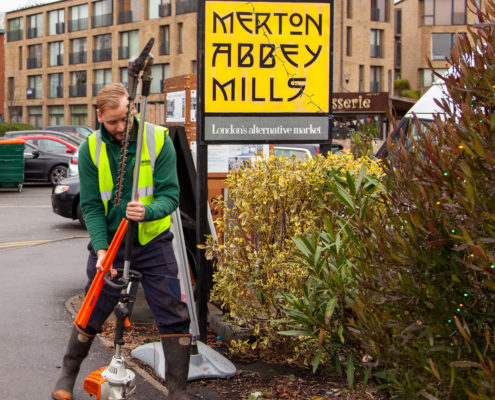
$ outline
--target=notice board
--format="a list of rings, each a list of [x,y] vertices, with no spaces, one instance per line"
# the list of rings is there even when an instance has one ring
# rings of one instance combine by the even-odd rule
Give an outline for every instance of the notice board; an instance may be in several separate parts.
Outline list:
[[[276,1],[228,1],[208,0],[203,3],[201,14],[204,29],[203,42],[199,44],[204,53],[200,74],[202,78],[202,116],[204,121],[200,139],[205,143],[230,143],[321,142],[331,140],[330,118],[332,110],[332,39],[333,3],[329,1],[318,2]]]

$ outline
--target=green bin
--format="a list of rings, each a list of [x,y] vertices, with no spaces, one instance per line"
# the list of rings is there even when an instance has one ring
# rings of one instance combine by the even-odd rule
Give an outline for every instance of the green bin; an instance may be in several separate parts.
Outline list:
[[[5,139],[0,141],[0,188],[16,188],[20,193],[22,190],[24,179],[24,148],[25,142],[21,139]]]

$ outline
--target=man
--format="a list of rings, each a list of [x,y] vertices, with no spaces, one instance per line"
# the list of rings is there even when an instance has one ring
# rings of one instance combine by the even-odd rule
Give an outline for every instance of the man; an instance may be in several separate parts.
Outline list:
[[[178,269],[172,246],[172,234],[169,230],[171,213],[177,208],[179,201],[179,188],[176,169],[176,155],[171,141],[165,128],[145,123],[138,189],[139,199],[131,199],[136,143],[139,123],[134,105],[132,107],[132,125],[120,205],[115,206],[115,188],[118,177],[122,142],[125,133],[129,100],[127,91],[121,83],[112,83],[103,88],[97,95],[97,118],[101,125],[79,148],[80,203],[85,222],[90,236],[86,291],[88,290],[97,271],[102,269],[102,263],[110,243],[123,217],[138,222],[134,231],[131,268],[143,274],[141,282],[146,298],[158,327],[166,360],[166,380],[169,391],[169,399],[177,400],[190,399],[186,392],[191,337],[189,329],[190,320],[186,304],[181,301],[180,283],[177,278]],[[85,329],[75,324],[63,361],[63,368],[52,395],[54,400],[71,400],[73,388],[81,363],[87,355],[93,339],[118,302],[120,291],[105,284]],[[112,278],[118,272],[113,268],[123,268],[125,238],[117,253],[111,272]]]

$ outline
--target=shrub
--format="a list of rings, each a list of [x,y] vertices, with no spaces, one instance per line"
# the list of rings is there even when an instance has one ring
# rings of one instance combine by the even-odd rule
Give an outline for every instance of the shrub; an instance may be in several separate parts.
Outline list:
[[[29,124],[21,123],[17,122],[11,123],[7,123],[3,122],[5,123],[0,123],[0,137],[4,136],[6,132],[10,131],[31,130],[33,130],[37,128]]]
[[[296,246],[291,237],[302,237],[313,230],[323,227],[325,213],[330,216],[331,212],[346,213],[345,209],[325,187],[329,170],[344,176],[347,171],[359,171],[363,165],[369,175],[381,175],[381,168],[377,162],[369,159],[356,160],[348,152],[341,157],[333,154],[324,157],[319,155],[312,160],[306,161],[288,160],[282,161],[272,156],[268,159],[257,162],[254,166],[231,172],[227,178],[229,198],[219,201],[223,213],[221,219],[216,221],[222,243],[216,243],[209,237],[206,244],[206,255],[216,261],[212,299],[218,301],[236,324],[248,326],[259,332],[258,341],[269,345],[270,341],[289,343],[289,339],[280,336],[277,332],[287,328],[282,308],[285,302],[278,296],[284,292],[300,295],[308,275],[307,266],[293,262]],[[291,352],[286,346],[282,351]]]
[[[383,372],[383,383],[389,394],[403,398],[454,399],[487,399],[495,397],[494,339],[495,295],[495,133],[495,33],[492,22],[495,18],[494,2],[489,0],[485,14],[478,12],[481,23],[478,28],[468,28],[468,36],[459,38],[449,60],[453,72],[445,80],[451,101],[443,100],[440,105],[445,112],[444,118],[437,118],[429,129],[416,141],[412,140],[412,148],[409,152],[403,142],[390,147],[390,161],[386,163],[385,193],[383,197],[386,207],[378,223],[364,227],[354,223],[353,229],[361,238],[364,255],[356,271],[362,292],[353,306],[357,319],[352,322],[354,332],[358,334],[365,351],[373,355]]]

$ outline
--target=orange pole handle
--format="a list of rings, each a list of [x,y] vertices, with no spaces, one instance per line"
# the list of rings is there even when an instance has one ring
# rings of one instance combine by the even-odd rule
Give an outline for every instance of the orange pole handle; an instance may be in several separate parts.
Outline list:
[[[98,270],[98,271],[87,293],[75,320],[75,324],[80,326],[82,329],[86,327],[97,300],[101,292],[104,283],[103,278],[105,273],[109,271],[112,265],[119,247],[127,230],[128,220],[123,218],[115,234],[104,258],[102,262],[103,271]]]

